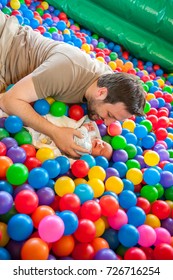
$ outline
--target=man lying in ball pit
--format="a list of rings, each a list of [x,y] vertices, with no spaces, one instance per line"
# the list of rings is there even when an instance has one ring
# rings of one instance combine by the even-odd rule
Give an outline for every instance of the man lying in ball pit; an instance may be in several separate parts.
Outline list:
[[[94,120],[102,119],[107,126],[115,120],[122,121],[134,115],[143,115],[143,111],[145,103],[145,94],[139,78],[134,75],[123,73],[115,73],[107,64],[91,58],[89,54],[87,54],[76,47],[66,43],[52,40],[43,36],[37,32],[33,31],[31,27],[27,26],[20,26],[15,16],[7,17],[0,11],[0,92],[4,91],[7,86],[11,84],[16,84],[6,92],[0,96],[0,108],[9,115],[17,115],[22,119],[25,125],[50,137],[57,147],[64,153],[77,158],[80,156],[76,151],[86,153],[87,149],[81,147],[75,143],[74,136],[82,138],[81,132],[72,128],[66,127],[58,127],[51,123],[32,109],[31,103],[39,99],[51,96],[56,100],[71,104],[75,104],[87,101],[89,118]]]
[[[53,116],[50,114],[48,114],[43,117],[46,119],[50,122],[56,126],[73,128],[80,131],[83,137],[84,138],[79,138],[76,136],[74,136],[74,142],[81,147],[85,148],[89,154],[93,155],[95,157],[100,155],[103,156],[109,160],[110,160],[112,155],[113,149],[110,144],[102,140],[100,134],[99,130],[95,121],[91,121],[88,117],[87,115],[83,117],[79,120],[77,121],[73,119],[66,116],[58,117]],[[56,157],[61,155],[63,153],[57,147],[50,137],[46,135],[36,131],[33,129],[28,127],[24,127],[28,130],[32,137],[32,144],[38,149],[43,147],[47,147],[52,149],[53,150]],[[9,116],[0,109],[0,118],[5,117]],[[79,151],[76,152],[80,154],[78,155],[82,155],[85,154]]]

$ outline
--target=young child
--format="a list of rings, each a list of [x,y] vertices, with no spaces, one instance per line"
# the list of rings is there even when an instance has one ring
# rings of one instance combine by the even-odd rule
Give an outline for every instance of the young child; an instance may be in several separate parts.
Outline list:
[[[72,119],[66,116],[59,117],[55,117],[49,114],[43,116],[52,123],[60,127],[69,127],[74,128],[80,130],[83,136],[83,138],[79,138],[75,136],[74,135],[74,140],[78,145],[87,149],[89,154],[93,155],[95,157],[100,155],[103,156],[109,160],[111,159],[112,154],[113,150],[110,144],[102,140],[96,123],[95,122],[90,120],[87,115],[82,118],[78,121]],[[60,150],[56,147],[55,143],[47,136],[36,131],[31,128],[27,127],[25,127],[29,132],[31,135],[33,140],[33,144],[36,148],[47,147],[51,148],[54,152],[55,156],[58,156],[62,154]],[[82,155],[78,150],[77,153],[81,154]]]

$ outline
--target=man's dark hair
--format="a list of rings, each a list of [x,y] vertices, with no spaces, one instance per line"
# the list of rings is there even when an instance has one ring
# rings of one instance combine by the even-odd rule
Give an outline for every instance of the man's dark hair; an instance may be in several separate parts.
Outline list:
[[[133,115],[141,116],[145,115],[144,112],[143,112],[146,100],[145,97],[145,93],[142,86],[140,79],[136,76],[131,74],[120,72],[121,73],[106,74],[99,77],[97,84],[98,87],[106,87],[108,90],[108,94],[104,101],[105,103],[109,103],[114,104],[118,102],[120,102],[124,103],[128,112]]]

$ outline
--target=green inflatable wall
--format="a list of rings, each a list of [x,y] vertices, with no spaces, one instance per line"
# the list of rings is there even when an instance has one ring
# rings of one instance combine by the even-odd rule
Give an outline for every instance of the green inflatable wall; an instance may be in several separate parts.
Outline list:
[[[65,12],[71,18],[84,27],[111,41],[121,45],[133,55],[140,59],[151,61],[156,64],[159,64],[166,72],[173,72],[173,0],[96,0],[48,0],[49,4],[60,10]]]

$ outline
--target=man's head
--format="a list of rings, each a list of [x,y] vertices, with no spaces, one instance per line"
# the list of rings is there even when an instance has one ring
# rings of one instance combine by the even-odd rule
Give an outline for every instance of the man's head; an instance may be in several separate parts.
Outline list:
[[[97,83],[94,88],[88,90],[88,95],[86,92],[86,96],[88,103],[88,114],[90,118],[95,120],[100,118],[104,120],[105,124],[108,125],[112,122],[116,120],[122,121],[134,115],[141,116],[145,114],[143,112],[145,104],[145,93],[142,86],[140,81],[137,76],[125,73],[115,73],[111,74],[105,74],[98,78]]]
[[[92,153],[91,151],[92,156],[96,157],[97,156],[103,156],[109,160],[111,159],[112,154],[113,150],[112,146],[108,143],[100,139],[96,138],[95,138],[91,140],[92,144]]]

